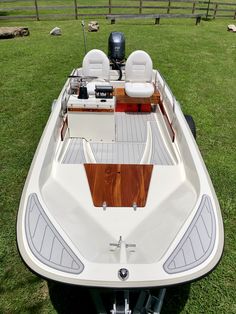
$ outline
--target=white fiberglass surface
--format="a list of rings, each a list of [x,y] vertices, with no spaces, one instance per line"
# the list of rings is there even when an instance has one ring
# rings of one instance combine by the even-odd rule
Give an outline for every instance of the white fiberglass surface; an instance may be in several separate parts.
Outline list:
[[[94,207],[92,201],[84,167],[83,165],[66,165],[55,163],[51,174],[43,185],[42,190],[42,195],[47,209],[83,257],[91,262],[104,263],[152,263],[158,261],[163,255],[173,241],[189,215],[193,209],[197,199],[197,195],[193,187],[186,178],[183,168],[181,164],[174,166],[155,166],[153,170],[146,207],[135,210],[131,207],[127,208],[120,207],[103,209],[102,207]]]

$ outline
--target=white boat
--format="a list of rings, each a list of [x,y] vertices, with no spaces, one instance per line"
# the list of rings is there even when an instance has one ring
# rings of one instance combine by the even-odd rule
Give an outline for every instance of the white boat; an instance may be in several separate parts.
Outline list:
[[[195,280],[208,274],[218,263],[222,255],[224,234],[220,207],[210,178],[193,135],[189,126],[178,102],[158,70],[153,69],[151,57],[145,52],[140,50],[132,52],[120,71],[111,68],[108,57],[101,50],[93,49],[86,54],[81,68],[74,69],[65,84],[58,98],[53,104],[51,113],[34,157],[23,191],[18,214],[17,227],[17,240],[20,253],[24,261],[31,269],[42,277],[65,283],[92,287],[123,288],[166,287]]]

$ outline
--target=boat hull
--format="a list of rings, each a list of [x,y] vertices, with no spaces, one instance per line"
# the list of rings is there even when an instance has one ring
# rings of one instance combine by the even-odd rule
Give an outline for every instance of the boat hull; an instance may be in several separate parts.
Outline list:
[[[158,72],[154,71],[156,88],[160,91],[162,102],[155,112],[126,114],[122,113],[115,113],[116,131],[119,137],[116,143],[108,140],[107,151],[104,143],[96,144],[69,136],[70,128],[64,127],[68,122],[61,114],[62,100],[70,82],[68,80],[55,104],[41,139],[29,172],[21,199],[17,222],[17,240],[20,253],[24,261],[33,271],[46,278],[66,283],[85,286],[116,288],[163,287],[193,281],[209,273],[218,263],[222,255],[224,238],[223,224],[219,205],[209,176],[196,143],[186,122],[180,106],[171,93],[167,85]],[[135,196],[145,184],[141,184],[138,179],[128,182],[137,186],[130,190],[135,195],[130,199],[124,198],[113,203],[105,202],[95,203],[91,192],[95,183],[89,184],[86,165],[102,164],[101,169],[105,169],[106,177],[104,181],[109,186],[109,177],[113,185],[110,193],[118,194],[125,189],[125,183],[121,183],[120,171],[116,170],[116,179],[106,174],[113,169],[124,169],[120,165],[137,170],[143,165],[152,165],[151,175],[145,202],[137,203]],[[127,120],[127,127],[135,121],[137,127],[132,136],[132,131],[127,131],[128,136],[124,141],[122,131]],[[127,153],[120,157],[119,151],[127,147]],[[108,161],[114,163],[112,168],[105,160],[105,154]],[[133,144],[134,133],[137,138]],[[111,155],[111,151],[115,151],[116,155]],[[98,155],[101,150],[106,153]]]

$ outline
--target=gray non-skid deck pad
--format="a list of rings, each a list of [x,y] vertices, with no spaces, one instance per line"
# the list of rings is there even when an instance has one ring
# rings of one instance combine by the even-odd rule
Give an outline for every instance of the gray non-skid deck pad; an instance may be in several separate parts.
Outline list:
[[[27,241],[30,248],[35,257],[39,260],[44,264],[54,269],[69,273],[78,274],[82,272],[85,266],[82,263],[69,247],[52,224],[42,207],[38,199],[37,195],[34,193],[29,196],[26,209],[26,213],[25,226]]]
[[[213,208],[210,197],[207,195],[203,195],[200,205],[196,214],[192,222],[183,237],[179,243],[176,248],[164,264],[164,268],[166,272],[171,274],[186,271],[192,269],[197,266],[204,262],[210,255],[213,249],[215,243],[216,231],[216,225],[214,213]]]
[[[140,163],[144,151],[145,145],[144,143],[134,143],[126,142],[128,143],[121,142],[117,142],[115,143],[95,143],[91,144],[91,148],[93,152],[95,159],[97,163],[128,164],[136,164]]]
[[[83,143],[82,138],[71,138],[70,141],[69,146],[63,159],[63,163],[68,164],[75,164],[86,163],[83,147]]]
[[[119,142],[139,142],[144,143],[146,142],[147,134],[147,122],[150,121],[155,121],[155,119],[153,113],[134,113],[117,112],[115,113],[116,133],[116,141]]]
[[[172,165],[173,163],[169,154],[166,148],[164,143],[160,132],[155,121],[151,121],[150,123],[152,132],[152,145],[153,145],[152,149],[151,162],[152,164],[167,165]]]
[[[112,143],[90,143],[91,148],[97,163],[116,163],[137,164],[141,161],[145,148],[147,136],[147,123],[149,120],[151,128],[153,144],[150,164],[168,165],[172,165],[173,163],[164,143],[153,113],[125,113],[115,112],[116,134],[116,142]],[[82,138],[72,138],[63,159],[63,163],[69,164],[86,163],[83,149]]]

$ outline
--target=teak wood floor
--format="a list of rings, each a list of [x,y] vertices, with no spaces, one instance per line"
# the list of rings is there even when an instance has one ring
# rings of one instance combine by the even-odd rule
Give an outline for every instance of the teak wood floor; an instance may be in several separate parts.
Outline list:
[[[135,204],[139,207],[144,207],[146,203],[153,166],[154,165],[138,165],[116,164],[84,164],[94,205],[95,207],[102,207],[105,202],[106,206],[115,207],[131,207]]]

